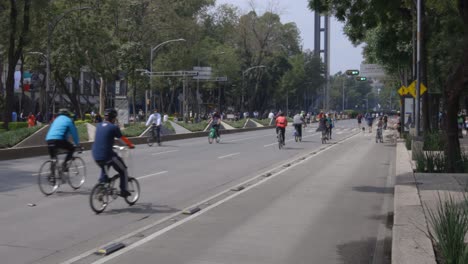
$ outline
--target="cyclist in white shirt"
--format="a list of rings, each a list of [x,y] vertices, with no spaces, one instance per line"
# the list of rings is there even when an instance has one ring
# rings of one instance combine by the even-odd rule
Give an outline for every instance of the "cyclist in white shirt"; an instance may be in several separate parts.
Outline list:
[[[153,129],[157,130],[155,132],[158,145],[161,145],[160,140],[161,119],[161,114],[159,113],[157,108],[155,108],[154,111],[154,113],[150,115],[146,123],[146,126],[152,125],[152,129],[155,130]],[[153,132],[154,134],[154,131]]]

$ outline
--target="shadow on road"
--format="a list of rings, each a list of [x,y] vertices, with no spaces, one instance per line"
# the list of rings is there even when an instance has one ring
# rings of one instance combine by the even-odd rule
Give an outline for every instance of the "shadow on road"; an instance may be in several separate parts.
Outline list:
[[[164,205],[155,205],[151,203],[136,203],[135,205],[127,207],[119,208],[108,208],[108,210],[103,212],[103,214],[106,214],[111,215],[124,213],[143,214],[149,214],[170,213],[175,213],[181,211],[178,209],[174,208]]]
[[[394,188],[386,187],[365,186],[364,186],[356,186],[358,187],[353,187],[353,190],[360,192],[364,192],[368,193],[373,192],[371,193],[389,194],[393,194],[394,192]]]
[[[376,238],[369,238],[359,241],[354,241],[347,243],[342,244],[337,246],[337,252],[341,257],[342,263],[349,264],[374,263],[373,264],[391,264],[391,238],[386,239],[377,241]],[[374,260],[374,256],[376,253],[376,245],[382,250],[383,246],[383,251]]]

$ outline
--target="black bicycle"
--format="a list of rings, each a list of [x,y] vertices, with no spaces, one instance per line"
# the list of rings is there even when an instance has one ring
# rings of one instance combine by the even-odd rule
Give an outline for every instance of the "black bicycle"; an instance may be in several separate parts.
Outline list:
[[[277,137],[278,139],[278,143],[279,149],[282,149],[285,144],[283,135],[281,131],[279,129],[278,131]]]
[[[156,142],[158,142],[159,147],[161,145],[160,140],[160,135],[159,138],[159,143],[158,140],[158,134],[157,129],[158,129],[156,125],[154,124],[152,124],[150,131],[150,135],[151,136],[147,137],[147,143],[150,147]]]
[[[60,185],[66,182],[75,190],[80,188],[84,184],[86,177],[86,167],[84,162],[82,158],[75,156],[74,155],[69,162],[67,167],[69,168],[65,169],[64,164],[59,162],[58,158],[49,160],[44,162],[41,166],[38,175],[38,182],[39,188],[42,193],[46,195],[50,195],[57,191]],[[82,153],[83,148],[76,148],[74,153]]]
[[[102,213],[111,202],[117,199],[120,195],[120,191],[116,185],[117,180],[119,180],[119,174],[116,174],[105,182],[97,183],[93,188],[90,195],[90,205],[92,210],[97,214]],[[135,204],[138,200],[140,196],[140,187],[139,183],[137,179],[129,176],[128,180],[127,189],[131,195],[124,197],[127,204],[131,206]],[[121,152],[128,152],[128,148],[122,147],[113,147]],[[109,175],[107,167],[104,167],[106,175]]]

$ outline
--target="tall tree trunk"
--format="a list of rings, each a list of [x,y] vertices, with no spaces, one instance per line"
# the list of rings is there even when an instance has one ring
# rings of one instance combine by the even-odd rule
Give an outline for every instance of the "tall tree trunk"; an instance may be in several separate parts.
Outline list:
[[[461,153],[458,136],[458,131],[457,118],[459,107],[459,98],[468,85],[468,45],[465,45],[462,60],[449,77],[446,83],[444,92],[445,102],[447,109],[446,125],[447,143],[445,151],[445,155],[447,160],[447,172],[453,173],[456,172],[463,172],[463,166],[461,163]],[[459,0],[458,3],[459,12],[463,20],[465,36],[468,34],[468,0]]]
[[[23,48],[26,43],[27,36],[29,33],[29,28],[30,20],[29,16],[30,8],[30,4],[31,0],[25,0],[23,10],[23,26],[21,34],[19,35],[18,46],[16,47],[17,24],[18,14],[17,1],[13,0],[10,0],[10,28],[9,41],[8,64],[8,71],[6,85],[6,102],[4,114],[4,128],[8,130],[8,124],[11,120],[13,110],[14,106],[14,74],[17,63],[23,51]]]
[[[99,112],[101,116],[104,116],[105,104],[106,96],[105,81],[101,76],[100,78],[100,85],[99,102]]]

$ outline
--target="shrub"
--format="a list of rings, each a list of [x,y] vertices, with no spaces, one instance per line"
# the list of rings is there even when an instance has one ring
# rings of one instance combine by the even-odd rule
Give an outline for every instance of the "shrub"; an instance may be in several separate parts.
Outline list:
[[[204,131],[204,129],[208,126],[209,122],[205,120],[202,121],[198,123],[191,123],[179,122],[176,124],[180,125],[185,128],[193,132],[197,132]]]
[[[175,132],[175,129],[174,128],[168,120],[167,122],[163,122],[163,123],[162,125],[169,130],[173,132]]]
[[[0,133],[0,148],[5,148],[12,147],[19,143],[26,138],[41,128],[41,126],[33,126],[35,127],[27,128],[21,128],[11,131],[4,132]]]
[[[405,133],[404,135],[405,141],[405,145],[408,150],[411,150],[412,138],[412,137],[409,133]]]
[[[89,140],[88,132],[86,123],[82,123],[80,124],[76,124],[77,129],[80,142],[85,142]]]
[[[28,123],[26,122],[9,122],[8,126],[10,130],[14,130],[22,128],[26,128],[28,127]],[[0,129],[3,128],[4,122],[0,122]]]
[[[90,120],[77,120],[74,122],[76,126],[83,124],[90,123],[91,123]]]
[[[243,128],[246,121],[245,119],[240,119],[242,120],[235,121],[231,121],[223,120],[223,122],[224,122],[235,128]]]
[[[134,124],[130,124],[123,129],[122,132],[123,135],[129,137],[137,137],[141,135],[146,129],[147,128],[145,125],[145,124],[136,123]]]
[[[265,126],[270,126],[270,123],[271,119],[268,118],[264,119],[251,119]]]
[[[464,241],[465,236],[468,231],[468,199],[464,193],[464,201],[462,204],[458,204],[450,194],[443,202],[439,194],[437,208],[433,210],[427,207],[429,215],[429,222],[433,228],[433,234],[430,234],[437,244],[437,248],[442,258],[443,263],[450,263],[457,264],[468,263],[468,248]]]
[[[426,150],[434,151],[438,150],[442,150],[445,148],[446,140],[445,133],[442,131],[436,131],[434,132],[426,132],[424,135],[424,145],[423,149]]]

